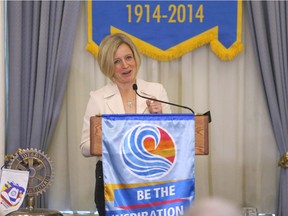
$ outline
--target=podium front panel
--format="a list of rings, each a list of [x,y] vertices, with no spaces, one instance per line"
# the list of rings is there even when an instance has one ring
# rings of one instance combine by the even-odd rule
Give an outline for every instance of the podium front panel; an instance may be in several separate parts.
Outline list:
[[[209,153],[208,131],[209,116],[205,115],[196,115],[195,118],[195,154],[198,155],[208,155]],[[91,155],[96,156],[102,156],[102,117],[100,116],[92,116],[90,119],[90,151]]]

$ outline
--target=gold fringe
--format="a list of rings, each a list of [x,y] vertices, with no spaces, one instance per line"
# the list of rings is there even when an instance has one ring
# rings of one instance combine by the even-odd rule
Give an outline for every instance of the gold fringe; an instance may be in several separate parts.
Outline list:
[[[170,61],[180,57],[189,52],[203,45],[208,43],[212,40],[216,38],[217,38],[218,28],[216,27],[209,30],[193,38],[187,40],[177,45],[166,50],[163,50],[156,47],[127,33],[119,29],[112,26],[110,30],[111,34],[120,33],[127,34],[125,35],[129,36],[138,48],[140,52],[154,59],[161,61]]]
[[[125,34],[130,37],[139,49],[141,53],[159,61],[170,61],[180,57],[189,52],[201,46],[210,42],[211,50],[222,60],[232,60],[236,56],[237,56],[239,52],[243,51],[243,47],[242,43],[237,41],[228,49],[223,46],[218,40],[218,27],[213,28],[193,38],[187,40],[177,45],[166,50],[162,50],[156,47],[149,44],[148,43],[114,27],[111,27],[111,33],[113,34],[117,33],[121,33]]]
[[[220,59],[224,61],[227,60],[231,60],[240,53],[244,49],[242,43],[240,42],[236,42],[229,48],[228,49],[223,46],[218,40],[215,40],[210,43],[210,46],[212,50]]]

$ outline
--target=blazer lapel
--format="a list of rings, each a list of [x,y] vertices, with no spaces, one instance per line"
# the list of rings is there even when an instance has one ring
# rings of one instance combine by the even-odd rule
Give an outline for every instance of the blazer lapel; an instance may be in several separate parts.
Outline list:
[[[106,104],[111,112],[111,114],[125,114],[124,105],[123,107],[121,96],[117,86],[113,83],[108,83],[106,90],[105,88],[104,100]],[[146,104],[146,99],[138,96],[136,96],[137,108],[137,114],[150,113]],[[151,97],[152,96],[148,93],[149,91],[147,90],[145,81],[141,80],[137,80],[138,91],[140,95],[142,95],[147,97]]]
[[[142,98],[138,96],[137,97],[137,112],[138,114],[149,113],[148,107],[147,107],[146,103],[146,99]]]
[[[111,112],[111,114],[124,114],[125,112],[122,102],[121,98],[120,93],[116,85],[112,83],[110,83],[107,87],[106,91],[105,89],[104,100],[105,102]]]

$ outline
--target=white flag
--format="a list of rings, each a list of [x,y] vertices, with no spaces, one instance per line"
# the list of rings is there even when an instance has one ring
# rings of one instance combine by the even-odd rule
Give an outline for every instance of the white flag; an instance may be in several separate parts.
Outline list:
[[[20,207],[22,204],[26,194],[29,177],[29,172],[27,171],[23,171],[3,168],[1,173],[0,194],[0,215],[2,216],[9,214],[10,212],[17,211]]]

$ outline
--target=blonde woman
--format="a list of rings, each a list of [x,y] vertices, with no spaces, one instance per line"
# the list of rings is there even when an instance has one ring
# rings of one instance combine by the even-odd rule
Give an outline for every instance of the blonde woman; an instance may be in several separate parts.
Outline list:
[[[86,111],[84,116],[81,143],[81,153],[86,157],[90,157],[90,117],[99,114],[127,114],[136,113],[140,114],[145,113],[171,113],[170,106],[156,101],[152,101],[137,97],[132,87],[136,83],[138,88],[138,92],[144,96],[149,98],[153,98],[165,101],[168,101],[167,93],[162,84],[152,82],[148,82],[137,78],[138,71],[141,64],[140,54],[136,47],[130,39],[130,38],[123,34],[114,34],[105,37],[100,45],[97,60],[103,74],[110,79],[109,83],[103,87],[95,91],[90,92],[90,98],[87,105]],[[98,212],[100,216],[105,216],[104,186],[102,164],[101,158],[100,157],[96,165],[96,173],[95,201]]]

